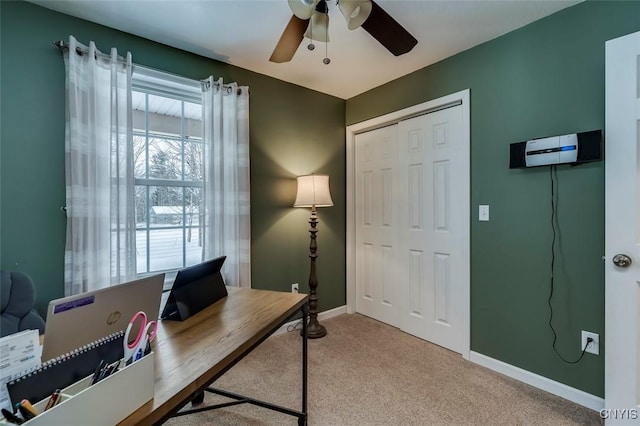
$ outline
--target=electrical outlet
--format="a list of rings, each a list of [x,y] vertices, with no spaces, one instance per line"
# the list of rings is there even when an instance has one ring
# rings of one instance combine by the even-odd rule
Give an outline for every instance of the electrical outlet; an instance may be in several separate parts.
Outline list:
[[[291,292],[294,293],[299,293],[299,284],[297,283],[293,283],[291,286]]]
[[[598,334],[582,330],[581,335],[581,345],[580,350],[582,351],[586,346],[586,350],[585,352],[594,354],[599,356],[599,336]],[[591,338],[594,340],[587,345],[587,338]]]
[[[479,205],[479,221],[489,221],[489,205]]]

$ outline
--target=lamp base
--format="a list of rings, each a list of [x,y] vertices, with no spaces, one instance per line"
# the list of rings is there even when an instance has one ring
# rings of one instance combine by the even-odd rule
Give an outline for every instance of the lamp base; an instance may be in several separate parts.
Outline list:
[[[321,338],[326,336],[327,332],[326,328],[322,325],[315,319],[316,321],[310,320],[307,328],[307,338],[312,339]]]

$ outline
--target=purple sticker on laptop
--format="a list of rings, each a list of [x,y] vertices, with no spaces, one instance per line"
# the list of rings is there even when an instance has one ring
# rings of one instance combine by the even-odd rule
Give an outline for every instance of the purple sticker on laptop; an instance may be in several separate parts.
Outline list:
[[[92,295],[63,303],[55,305],[53,310],[53,314],[57,314],[63,312],[76,308],[88,305],[94,303],[95,298],[96,297]]]

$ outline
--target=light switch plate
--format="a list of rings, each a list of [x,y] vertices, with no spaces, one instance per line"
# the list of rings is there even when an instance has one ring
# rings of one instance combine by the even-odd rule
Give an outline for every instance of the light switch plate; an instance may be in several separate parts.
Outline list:
[[[489,221],[489,205],[479,205],[479,221]]]

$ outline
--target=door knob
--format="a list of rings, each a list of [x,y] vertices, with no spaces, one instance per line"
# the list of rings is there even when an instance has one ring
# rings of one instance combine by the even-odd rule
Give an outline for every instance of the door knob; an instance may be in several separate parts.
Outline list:
[[[613,258],[613,263],[618,267],[625,268],[631,265],[632,261],[631,258],[624,254],[616,254]]]

